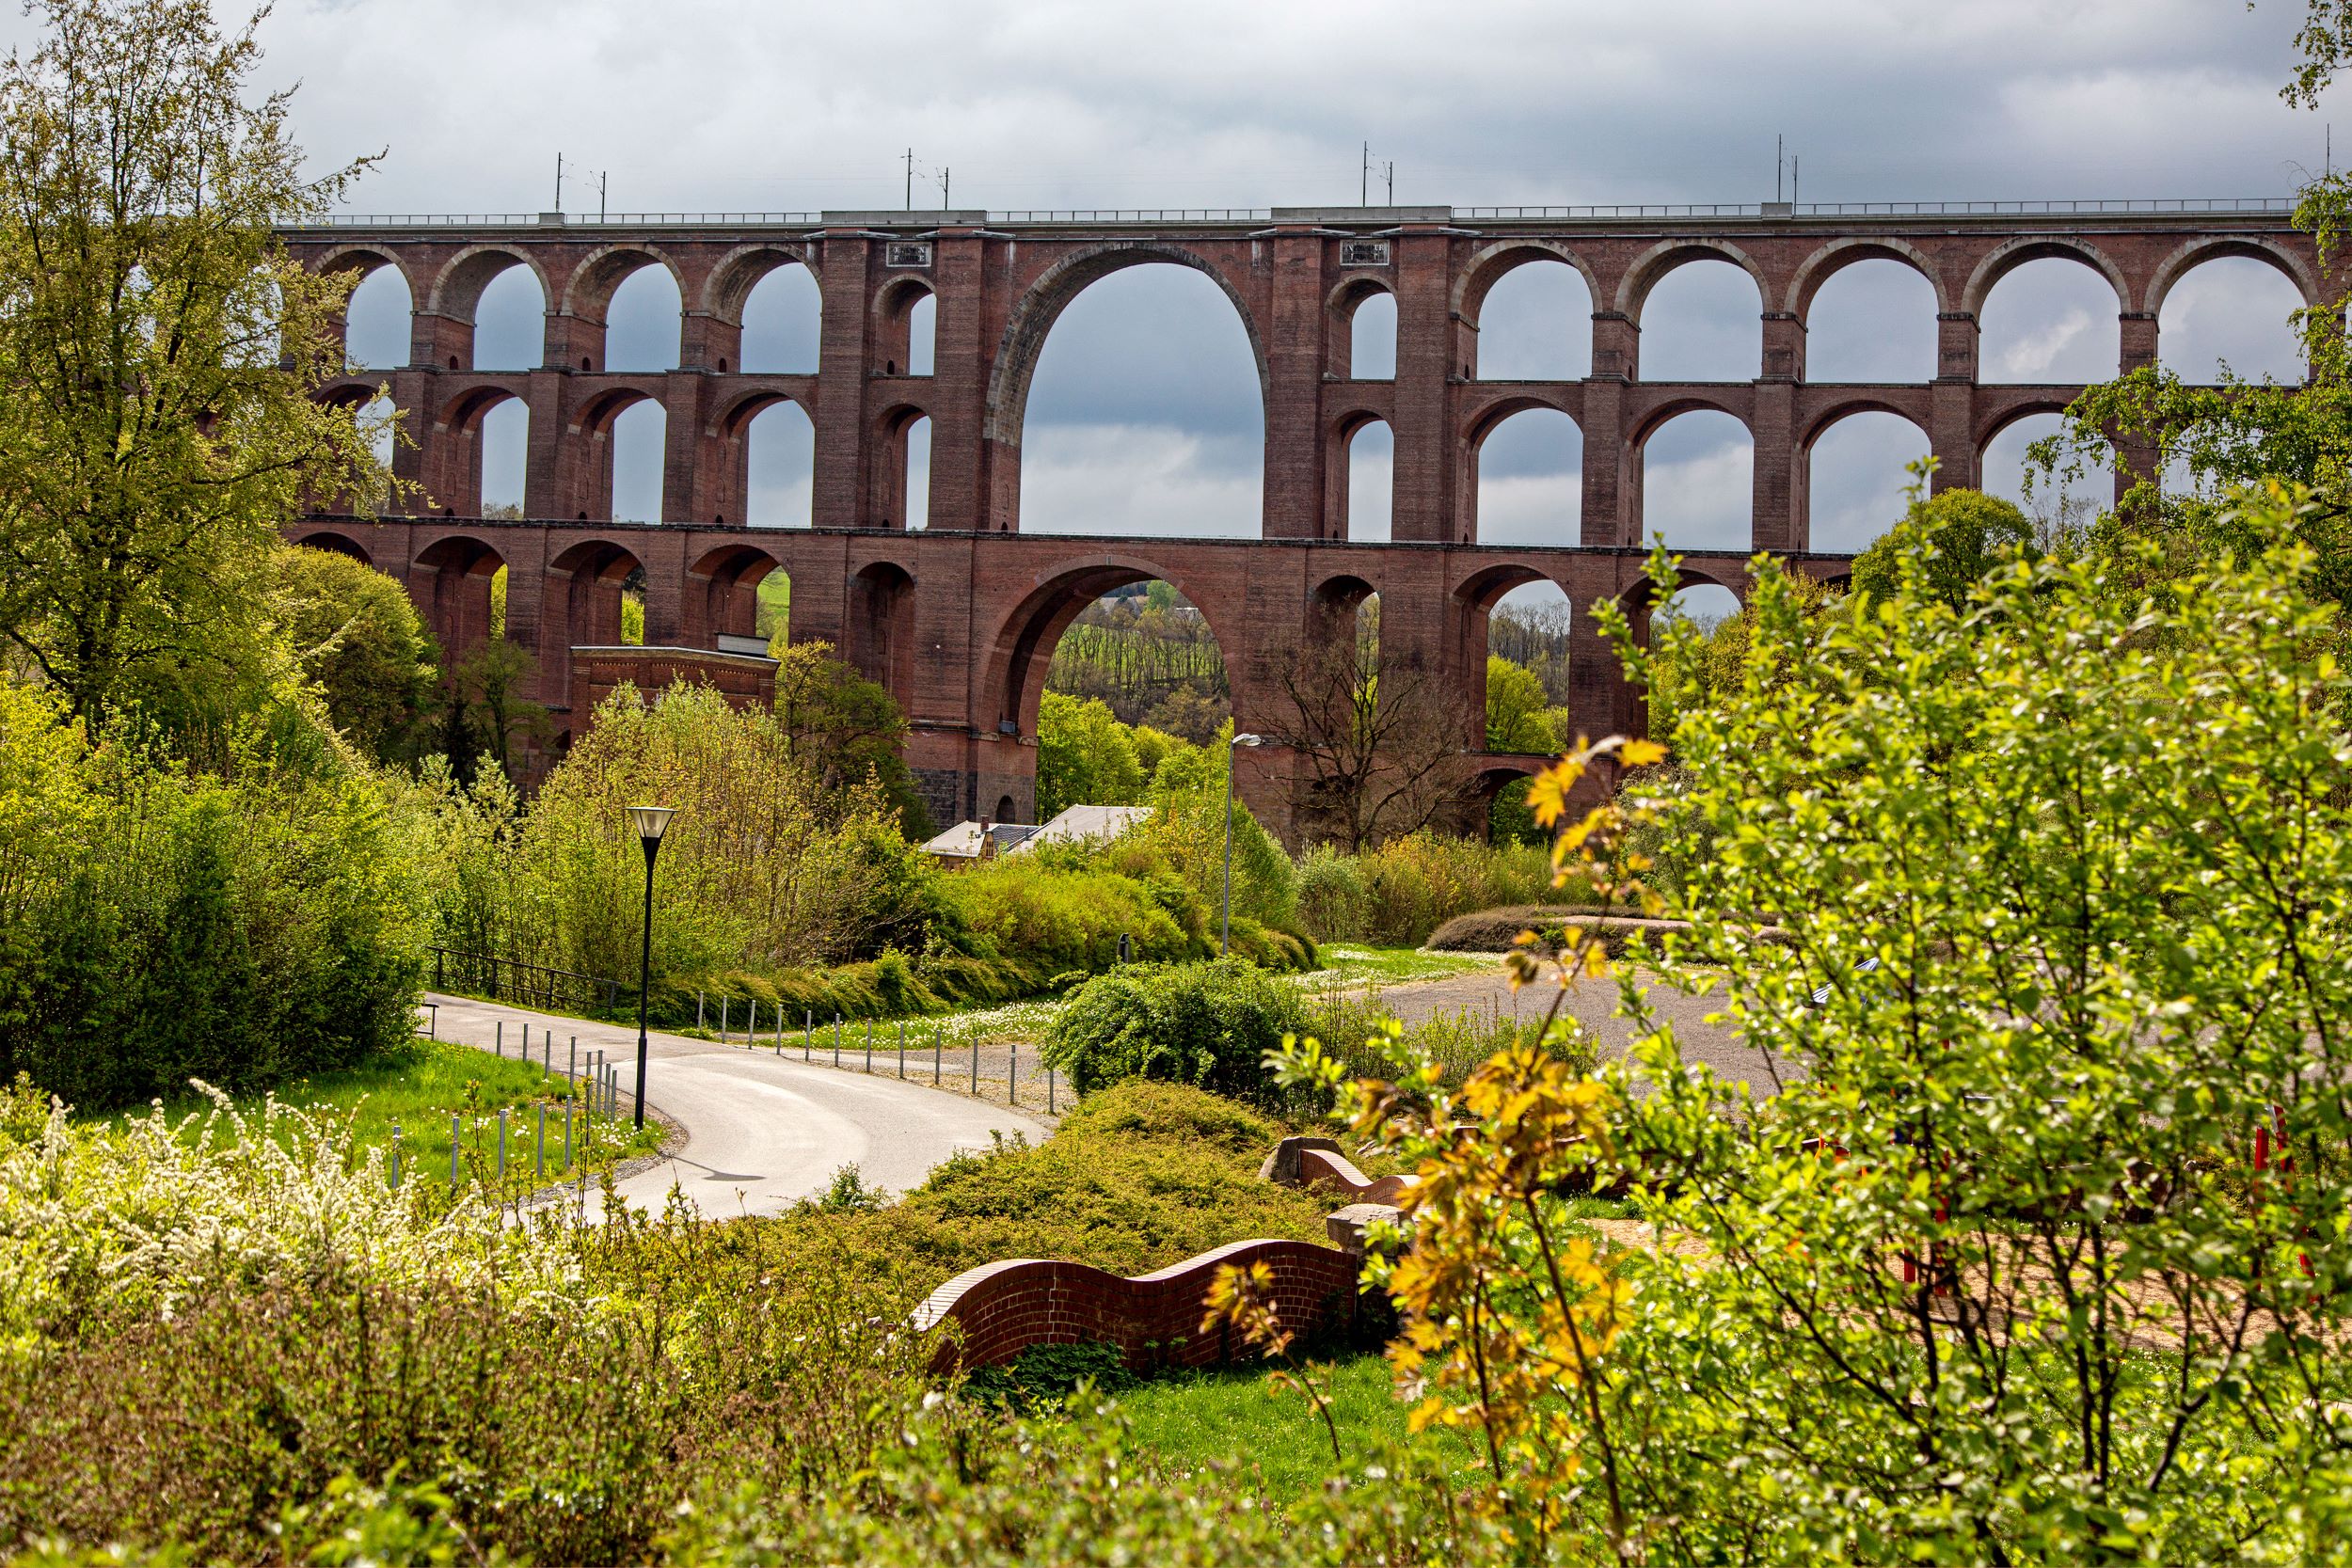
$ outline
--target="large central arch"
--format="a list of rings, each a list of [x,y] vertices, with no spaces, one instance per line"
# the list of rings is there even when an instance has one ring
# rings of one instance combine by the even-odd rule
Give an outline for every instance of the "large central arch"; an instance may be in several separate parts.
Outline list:
[[[1011,313],[993,366],[983,420],[983,438],[1017,449],[1020,444],[1028,394],[1046,339],[1058,316],[1089,286],[1126,268],[1156,262],[1175,263],[1205,274],[1229,297],[1244,327],[1259,376],[1262,409],[1271,401],[1271,386],[1267,352],[1260,327],[1248,303],[1219,267],[1194,250],[1164,241],[1110,242],[1072,255],[1054,264],[1028,289]]]

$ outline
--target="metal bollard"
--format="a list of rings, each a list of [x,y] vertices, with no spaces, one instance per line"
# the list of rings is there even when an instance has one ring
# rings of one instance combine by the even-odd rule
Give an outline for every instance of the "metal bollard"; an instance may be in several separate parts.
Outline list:
[[[1009,1043],[1008,1104],[1017,1104],[1017,1041],[1013,1041]]]
[[[942,1046],[943,1035],[939,1029],[934,1028],[933,1036],[934,1043],[934,1086],[938,1086],[941,1083],[942,1064]]]
[[[391,1126],[391,1133],[389,1184],[395,1188],[399,1185],[401,1169],[402,1133],[399,1123],[395,1121]]]
[[[494,1048],[495,1053],[502,1058],[502,1020],[495,1022]]]
[[[905,1068],[906,1049],[906,1026],[905,1022],[902,1018],[898,1024],[898,1076],[902,1081],[906,1075]]]
[[[1047,1070],[1048,1089],[1048,1108],[1049,1116],[1055,1114],[1055,1069],[1049,1066]]]
[[[811,1059],[813,1048],[813,1009],[804,1009],[804,1063]]]
[[[870,1076],[872,1070],[872,1054],[873,1034],[872,1021],[868,1018],[865,1025],[865,1063],[864,1071]]]
[[[705,999],[703,991],[698,989],[697,993],[697,1008],[696,1028],[700,1031],[704,1026]]]
[[[496,1169],[497,1178],[501,1183],[505,1175],[508,1113],[506,1107],[501,1107],[498,1116],[498,1130]]]
[[[459,1182],[459,1147],[461,1121],[459,1114],[453,1113],[452,1127],[451,1182],[453,1189]]]
[[[978,1085],[979,1051],[979,1037],[976,1027],[967,1038],[972,1052],[971,1074],[971,1093],[977,1097]]]
[[[543,1100],[537,1108],[533,1170],[534,1177],[543,1177],[545,1173],[545,1164],[547,1119],[547,1106]]]
[[[564,1107],[564,1168],[568,1171],[573,1164],[573,1138],[574,1106],[568,1099]]]
[[[834,1021],[834,1065],[837,1069],[840,1066],[840,1058],[842,1044],[841,1032],[842,1019],[840,1013],[836,1010]]]
[[[731,998],[722,994],[722,1024],[719,1037],[721,1044],[727,1044],[729,1030],[728,1020]]]
[[[578,1061],[579,1056],[577,1037],[575,1033],[570,1038],[569,1052],[567,1057],[567,1085],[577,1080]]]

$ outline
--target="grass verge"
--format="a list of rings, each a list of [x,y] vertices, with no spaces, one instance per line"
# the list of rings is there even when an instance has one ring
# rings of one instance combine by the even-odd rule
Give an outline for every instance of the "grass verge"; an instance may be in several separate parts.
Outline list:
[[[274,1092],[279,1103],[335,1115],[350,1127],[354,1157],[390,1144],[398,1129],[403,1180],[450,1183],[453,1133],[460,1182],[486,1184],[502,1197],[518,1196],[567,1175],[592,1174],[659,1148],[660,1127],[635,1130],[624,1119],[584,1116],[563,1074],[548,1075],[533,1064],[448,1042],[420,1039],[360,1066],[297,1079]],[[210,1117],[214,1101],[193,1090],[160,1103],[184,1140],[226,1136],[233,1123]],[[248,1127],[259,1127],[265,1095],[249,1095],[230,1101]],[[145,1111],[123,1111],[84,1119],[116,1128]],[[499,1152],[500,1112],[507,1113],[503,1176]],[[568,1165],[564,1143],[565,1110],[572,1112]],[[546,1112],[544,1146],[540,1144],[542,1106]]]

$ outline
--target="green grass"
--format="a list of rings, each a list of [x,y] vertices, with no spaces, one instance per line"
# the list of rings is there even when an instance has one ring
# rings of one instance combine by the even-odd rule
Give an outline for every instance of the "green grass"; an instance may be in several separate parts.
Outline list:
[[[1416,948],[1374,946],[1360,943],[1334,942],[1319,946],[1324,968],[1295,977],[1299,983],[1311,989],[1355,986],[1370,983],[1395,985],[1500,970],[1500,959],[1493,955],[1428,952]]]
[[[1155,1378],[1117,1395],[1117,1408],[1132,1423],[1136,1442],[1180,1474],[1221,1470],[1262,1497],[1284,1499],[1309,1496],[1334,1474],[1356,1473],[1407,1446],[1435,1461],[1466,1464],[1475,1457],[1456,1435],[1436,1430],[1412,1438],[1407,1433],[1408,1406],[1394,1396],[1390,1366],[1380,1354],[1355,1355],[1330,1366],[1330,1392],[1343,1459],[1335,1465],[1325,1428],[1307,1400],[1295,1389],[1272,1386],[1265,1364],[1216,1369]]]
[[[348,1120],[358,1150],[388,1145],[398,1128],[404,1180],[450,1180],[453,1117],[458,1118],[461,1177],[498,1185],[498,1112],[508,1111],[505,1196],[543,1184],[532,1167],[539,1105],[548,1106],[547,1173],[548,1181],[564,1172],[563,1111],[569,1096],[563,1075],[547,1076],[537,1066],[452,1043],[421,1040],[361,1066],[295,1080],[275,1091],[278,1102],[310,1111],[323,1110]],[[595,1171],[658,1148],[660,1129],[652,1125],[639,1132],[625,1122],[589,1121],[575,1111],[572,1172]],[[165,1113],[191,1139],[206,1134],[211,1100],[192,1092],[164,1102]],[[252,1124],[266,1096],[239,1096],[232,1103]],[[118,1127],[137,1111],[87,1119]],[[227,1123],[214,1123],[215,1136]]]

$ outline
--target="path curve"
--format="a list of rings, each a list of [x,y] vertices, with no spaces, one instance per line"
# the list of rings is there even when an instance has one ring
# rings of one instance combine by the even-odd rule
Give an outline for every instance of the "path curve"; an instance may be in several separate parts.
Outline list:
[[[842,1164],[856,1164],[866,1184],[902,1193],[956,1152],[990,1148],[998,1133],[1041,1142],[1048,1129],[1018,1109],[887,1077],[807,1064],[766,1052],[655,1032],[649,1037],[646,1104],[681,1127],[685,1138],[650,1167],[622,1180],[616,1190],[629,1206],[659,1213],[675,1185],[708,1218],[773,1213],[823,1190]],[[554,1031],[554,1069],[562,1072],[574,1037],[582,1054],[598,1048],[623,1067],[623,1090],[634,1087],[635,1027],[591,1022],[467,997],[427,992],[437,1037],[490,1051],[502,1022],[505,1053],[517,1053],[524,1023],[530,1026],[532,1058],[538,1059],[543,1031]]]

